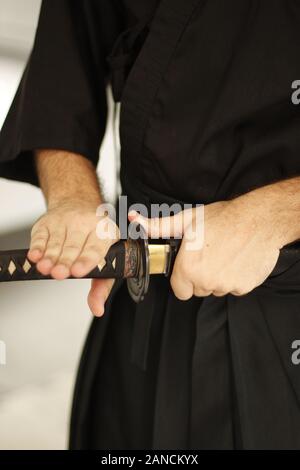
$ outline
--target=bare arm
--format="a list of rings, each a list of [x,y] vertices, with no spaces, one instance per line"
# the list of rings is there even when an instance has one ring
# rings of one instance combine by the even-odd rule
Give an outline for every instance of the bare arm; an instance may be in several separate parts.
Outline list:
[[[97,224],[100,220],[96,215],[97,208],[103,200],[95,169],[91,162],[82,156],[75,154],[58,150],[37,150],[35,154],[36,164],[40,184],[46,199],[48,209],[47,213],[38,220],[33,227],[31,235],[31,243],[28,255],[29,259],[37,264],[38,270],[45,275],[49,275],[58,280],[67,278],[71,275],[75,277],[83,277],[102,261],[109,248],[117,239],[119,235],[118,229],[115,225],[116,239],[98,239],[96,232]],[[104,304],[113,284],[112,280],[101,280],[92,282],[92,287],[89,297],[89,304],[93,314],[102,315],[104,311]],[[112,224],[111,220],[107,219],[107,224]]]
[[[92,204],[99,204],[102,200],[99,183],[97,177],[93,164],[87,159],[80,155],[68,152],[57,150],[36,150],[35,155],[36,166],[40,185],[46,198],[47,204],[49,209],[65,200],[80,201]]]

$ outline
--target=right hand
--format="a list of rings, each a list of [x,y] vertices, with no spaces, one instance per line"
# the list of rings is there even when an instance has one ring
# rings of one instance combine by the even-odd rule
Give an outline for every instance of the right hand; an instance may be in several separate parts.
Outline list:
[[[39,272],[45,275],[51,275],[54,279],[61,280],[66,279],[71,275],[77,278],[85,276],[103,260],[108,250],[119,238],[119,229],[106,215],[100,223],[105,225],[114,236],[99,240],[96,231],[100,218],[96,215],[97,204],[81,201],[67,200],[53,207],[34,224],[31,234],[31,242],[28,254],[29,260],[35,263]],[[92,280],[92,286],[88,298],[89,307],[94,315],[99,316],[103,315],[105,302],[114,283],[113,279]]]

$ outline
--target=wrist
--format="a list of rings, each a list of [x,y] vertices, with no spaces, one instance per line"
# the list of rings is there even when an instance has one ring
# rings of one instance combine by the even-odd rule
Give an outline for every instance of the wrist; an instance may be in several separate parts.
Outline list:
[[[94,165],[87,159],[80,155],[59,150],[37,150],[35,153],[37,170],[39,178],[40,185],[42,189],[47,203],[48,209],[56,208],[62,205],[76,205],[76,207],[97,207],[102,201],[101,192]]]
[[[275,246],[280,249],[284,246],[297,240],[300,238],[300,179],[296,178],[289,180],[283,181],[259,188],[244,195],[237,199],[243,200],[243,204],[248,207],[248,211],[252,213],[256,223],[257,229],[261,229]]]
[[[48,210],[52,210],[63,206],[66,207],[74,207],[87,209],[96,210],[99,205],[101,204],[102,200],[100,193],[91,194],[92,192],[87,193],[83,194],[83,193],[79,194],[75,192],[71,192],[69,193],[59,194],[55,193],[52,195],[48,195],[47,200],[47,206]]]

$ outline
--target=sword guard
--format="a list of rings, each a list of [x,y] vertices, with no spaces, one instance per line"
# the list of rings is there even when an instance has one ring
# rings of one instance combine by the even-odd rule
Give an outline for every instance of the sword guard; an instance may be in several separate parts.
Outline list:
[[[132,299],[137,303],[142,302],[149,289],[150,275],[150,250],[147,235],[143,227],[139,224],[131,224],[129,228],[128,239],[128,243],[134,244],[135,248],[133,251],[134,255],[139,257],[134,264],[138,267],[138,271],[134,277],[127,277],[127,285],[129,293]],[[175,259],[181,243],[181,239],[170,239],[166,242],[169,247],[169,252],[165,269],[161,274],[164,274],[167,278],[172,271]],[[135,237],[137,233],[139,233],[139,238]],[[128,251],[131,251],[129,247]]]
[[[130,295],[133,300],[137,303],[141,302],[145,296],[148,291],[150,279],[150,272],[149,251],[148,240],[147,235],[143,227],[139,224],[131,224],[129,228],[128,239],[129,244],[134,243],[137,248],[134,253],[137,253],[138,259],[136,264],[138,267],[138,271],[135,277],[131,277],[127,279],[127,287]],[[139,232],[139,236],[137,240],[136,238],[137,232]]]

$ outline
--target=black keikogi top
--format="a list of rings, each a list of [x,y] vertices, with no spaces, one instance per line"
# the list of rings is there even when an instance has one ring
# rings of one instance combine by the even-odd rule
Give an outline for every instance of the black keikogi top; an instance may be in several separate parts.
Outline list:
[[[106,121],[105,84],[113,77],[115,95],[122,101],[121,133],[124,170],[150,187],[180,200],[207,203],[247,191],[254,187],[300,173],[299,108],[291,103],[292,82],[300,77],[300,63],[298,59],[300,47],[300,6],[295,1],[224,0],[190,1],[91,0],[87,1],[47,0],[43,2],[35,44],[17,94],[1,134],[0,143],[0,175],[35,182],[30,153],[33,148],[59,148],[81,153],[96,164]],[[167,11],[166,18],[162,19],[163,10]],[[131,69],[125,88],[124,83]]]
[[[193,203],[207,203],[228,198],[274,181],[300,174],[300,108],[292,103],[292,83],[300,77],[300,3],[293,0],[44,0],[34,47],[17,94],[0,136],[0,176],[37,183],[32,161],[32,150],[36,148],[64,149],[84,155],[96,164],[106,121],[105,85],[110,81],[116,100],[121,100],[121,175],[124,193],[134,192],[131,198],[166,201],[178,200]],[[131,302],[124,284],[111,296],[103,319],[94,321],[84,350],[76,386],[71,426],[71,448],[141,448],[171,449],[200,448],[300,448],[300,371],[291,359],[293,341],[300,337],[300,270],[298,265],[243,297],[195,298],[183,303],[175,298],[166,279],[152,278],[148,295],[138,307]]]

